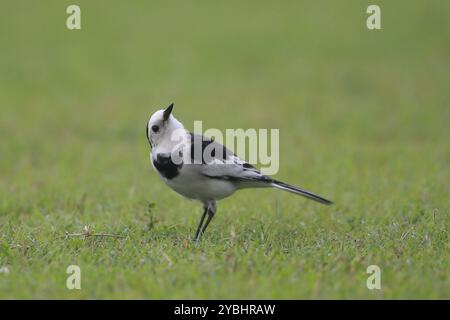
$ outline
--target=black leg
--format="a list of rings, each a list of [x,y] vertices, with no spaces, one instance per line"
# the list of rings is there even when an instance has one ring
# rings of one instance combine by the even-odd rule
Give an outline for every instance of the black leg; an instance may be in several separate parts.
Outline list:
[[[209,210],[208,213],[208,217],[204,226],[203,227],[202,232],[201,230],[201,235],[203,235],[206,229],[213,217],[215,213],[214,211]]]
[[[203,213],[199,224],[196,232],[194,237],[194,241],[197,241],[200,233],[201,228],[203,224],[205,217],[208,212],[208,209],[205,205],[204,210],[204,212]]]

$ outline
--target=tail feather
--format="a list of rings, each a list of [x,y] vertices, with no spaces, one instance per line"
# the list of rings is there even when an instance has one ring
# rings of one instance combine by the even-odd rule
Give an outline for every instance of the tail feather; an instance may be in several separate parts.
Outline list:
[[[274,180],[272,182],[272,186],[276,187],[276,188],[290,192],[295,194],[300,195],[305,197],[316,201],[326,205],[330,205],[334,203],[333,202],[315,194],[310,192],[291,185],[285,183],[280,181]]]

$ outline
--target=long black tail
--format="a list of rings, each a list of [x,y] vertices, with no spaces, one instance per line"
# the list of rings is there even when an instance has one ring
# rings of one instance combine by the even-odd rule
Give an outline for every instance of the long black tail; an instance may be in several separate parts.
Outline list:
[[[276,188],[290,192],[295,194],[300,195],[305,197],[316,201],[326,205],[330,205],[334,203],[333,202],[317,195],[310,192],[291,185],[281,182],[282,181],[273,180],[272,182],[272,186],[276,187]]]

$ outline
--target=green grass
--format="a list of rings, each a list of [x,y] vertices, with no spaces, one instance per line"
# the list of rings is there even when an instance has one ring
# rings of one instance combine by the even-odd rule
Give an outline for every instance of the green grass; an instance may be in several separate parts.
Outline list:
[[[82,11],[82,31],[68,31],[65,27],[67,1],[2,1],[0,13],[0,267],[7,267],[10,273],[0,273],[0,298],[364,298],[450,298],[449,261],[450,65],[450,6],[448,1],[377,1],[382,10],[382,31],[368,31],[365,26],[367,1],[249,1],[178,3],[159,1],[77,1]],[[219,210],[200,245],[190,242],[201,214],[200,205],[182,199],[164,185],[150,167],[144,128],[149,114],[173,101],[175,115],[191,129],[194,120],[204,120],[203,128],[280,128],[280,172],[276,177],[331,198],[337,204],[326,207],[278,190],[243,191],[219,203]],[[95,238],[57,238],[67,232],[81,232],[86,224],[91,231],[121,234],[125,239]],[[72,264],[82,267],[82,290],[66,290],[66,267]],[[371,291],[366,288],[366,268],[375,263],[382,270],[382,289]]]

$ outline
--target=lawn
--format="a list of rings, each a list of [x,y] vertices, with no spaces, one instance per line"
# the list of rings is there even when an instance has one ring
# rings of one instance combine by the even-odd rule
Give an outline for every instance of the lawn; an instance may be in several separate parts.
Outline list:
[[[83,298],[194,299],[251,298],[260,299],[342,298],[347,299],[450,298],[449,256],[450,106],[450,1],[375,1],[381,7],[382,29],[370,31],[366,27],[368,1],[196,1],[76,1],[81,8],[82,30],[66,30],[66,7],[75,1],[7,1],[0,5],[0,298]],[[201,243],[191,241],[202,212],[200,204],[185,200],[166,187],[151,168],[144,129],[150,114],[174,101],[174,115],[192,130],[194,120],[203,120],[203,128],[280,128],[280,169],[275,178],[306,188],[335,201],[330,208],[279,190],[244,190],[219,203],[218,211]],[[368,265],[378,265],[381,270],[381,290],[369,290],[366,285]],[[67,290],[67,266],[78,265],[81,270],[81,290]],[[110,233],[124,237],[64,237],[65,233],[81,233],[86,225],[91,233]]]

